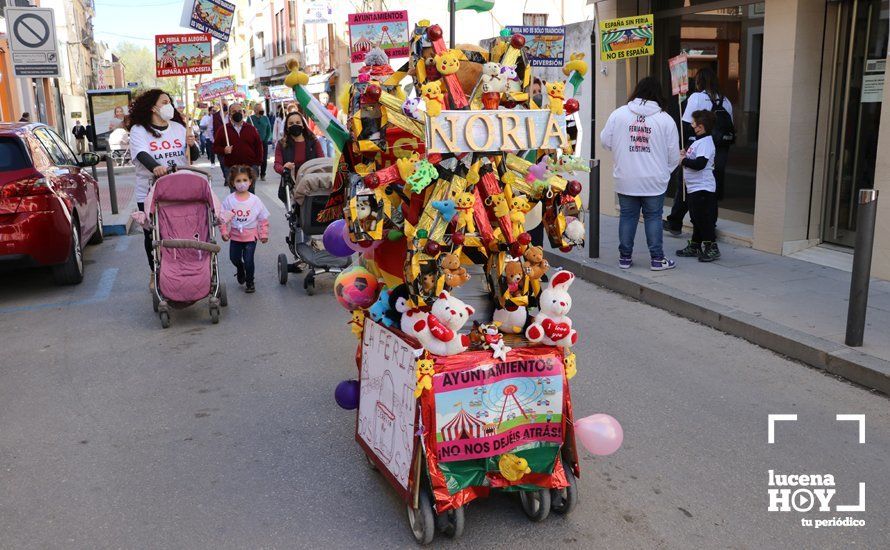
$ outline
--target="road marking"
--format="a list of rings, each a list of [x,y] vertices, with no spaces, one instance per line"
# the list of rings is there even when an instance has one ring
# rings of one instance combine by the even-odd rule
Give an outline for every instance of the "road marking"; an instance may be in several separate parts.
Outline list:
[[[859,434],[859,444],[865,444],[865,414],[836,414],[836,421],[853,421],[858,422]]]
[[[86,305],[105,301],[110,297],[118,272],[118,268],[109,268],[104,271],[100,277],[96,290],[92,296],[84,299],[71,301],[63,301],[48,303],[4,308],[0,308],[0,314],[13,313],[27,311],[34,311],[43,309]]]

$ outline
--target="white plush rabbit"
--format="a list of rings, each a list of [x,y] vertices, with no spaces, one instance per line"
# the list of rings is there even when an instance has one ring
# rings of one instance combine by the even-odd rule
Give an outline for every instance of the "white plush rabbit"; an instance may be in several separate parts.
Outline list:
[[[526,337],[531,342],[568,348],[577,342],[577,333],[572,327],[572,320],[567,316],[573,304],[568,289],[575,277],[572,273],[564,270],[558,272],[552,277],[549,287],[541,292],[539,303],[540,312],[536,315],[533,322],[526,330]]]

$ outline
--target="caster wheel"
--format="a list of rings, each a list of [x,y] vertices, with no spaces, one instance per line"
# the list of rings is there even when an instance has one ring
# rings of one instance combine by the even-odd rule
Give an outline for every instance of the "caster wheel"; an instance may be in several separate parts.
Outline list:
[[[421,488],[419,496],[419,509],[414,509],[409,505],[407,508],[408,521],[416,542],[421,545],[426,545],[433,541],[435,534],[435,521],[432,504],[429,492],[426,488]]]
[[[278,254],[277,265],[278,277],[280,285],[284,285],[287,283],[288,275],[288,265],[287,256],[284,254]]]
[[[154,290],[151,291],[152,297],[153,308],[154,312],[158,313],[159,311],[160,300],[157,294]]]
[[[528,517],[534,522],[540,522],[546,519],[549,515],[551,508],[551,498],[549,489],[541,489],[537,490],[520,492],[520,498],[523,510]]]
[[[364,454],[364,459],[368,468],[374,471],[378,471],[378,468],[376,464],[368,455]]]
[[[218,307],[212,307],[210,310],[210,316],[212,324],[217,324],[219,323],[220,311]]]
[[[439,532],[443,534],[447,537],[455,540],[461,537],[464,530],[465,516],[465,507],[462,506],[458,508],[437,516],[436,521]]]
[[[577,481],[569,466],[563,462],[564,469],[569,486],[563,489],[551,489],[551,509],[554,513],[562,515],[569,515],[578,501],[578,486]]]
[[[315,293],[315,280],[307,278],[304,282],[304,288],[308,296],[313,296]]]
[[[221,307],[227,307],[228,303],[227,296],[227,289],[225,283],[220,282],[219,294],[219,302]]]
[[[171,322],[169,313],[165,311],[163,311],[159,313],[162,328],[166,329],[170,327]]]

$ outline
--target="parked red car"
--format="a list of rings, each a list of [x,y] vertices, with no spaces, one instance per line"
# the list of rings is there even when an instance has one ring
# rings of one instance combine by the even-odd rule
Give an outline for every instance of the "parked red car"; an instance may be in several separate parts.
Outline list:
[[[95,153],[84,153],[80,159],[54,129],[42,124],[0,123],[0,267],[39,266],[52,266],[54,279],[60,284],[79,284],[83,279],[83,242],[98,243],[103,240],[101,209],[97,182],[84,168],[96,165],[100,159]]]

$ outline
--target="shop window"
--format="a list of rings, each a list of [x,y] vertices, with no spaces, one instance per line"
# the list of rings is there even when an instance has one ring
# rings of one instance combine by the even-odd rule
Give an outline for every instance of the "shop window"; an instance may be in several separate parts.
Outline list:
[[[523,26],[547,26],[548,14],[523,13]]]

